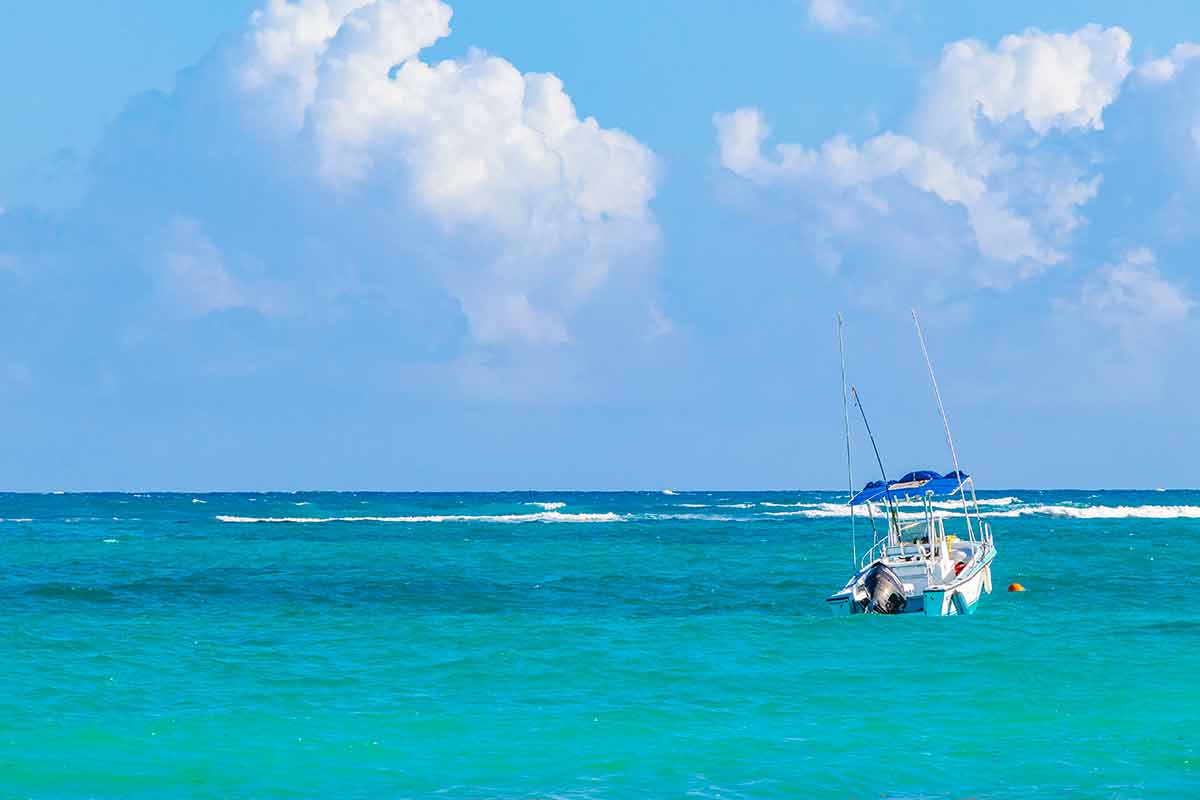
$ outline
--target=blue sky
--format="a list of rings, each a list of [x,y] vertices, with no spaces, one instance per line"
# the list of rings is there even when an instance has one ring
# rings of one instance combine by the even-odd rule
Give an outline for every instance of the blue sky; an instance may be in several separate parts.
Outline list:
[[[1184,3],[931,4],[902,0],[574,3],[390,0],[221,1],[195,5],[108,0],[72,9],[12,4],[0,13],[0,258],[4,449],[0,485],[13,489],[230,489],[743,488],[840,487],[843,474],[834,312],[846,313],[851,378],[861,391],[890,469],[950,468],[907,309],[921,308],[964,464],[986,486],[1200,486],[1195,260],[1200,203],[1200,22]]]

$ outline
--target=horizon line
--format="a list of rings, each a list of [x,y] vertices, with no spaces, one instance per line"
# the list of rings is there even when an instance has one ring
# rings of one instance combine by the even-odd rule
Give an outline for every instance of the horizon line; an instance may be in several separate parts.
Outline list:
[[[505,489],[382,489],[370,488],[348,489],[159,489],[88,489],[18,490],[0,489],[0,496],[8,495],[53,496],[113,494],[126,495],[208,495],[231,494],[517,494],[541,494],[556,493],[579,494],[667,494],[762,493],[802,493],[851,494],[843,488],[792,488],[717,488],[683,489],[670,488],[636,489],[559,488],[539,489],[535,488]],[[1117,491],[1142,492],[1200,491],[1200,487],[1082,487],[1054,486],[1050,487],[999,487],[976,490],[980,492]]]

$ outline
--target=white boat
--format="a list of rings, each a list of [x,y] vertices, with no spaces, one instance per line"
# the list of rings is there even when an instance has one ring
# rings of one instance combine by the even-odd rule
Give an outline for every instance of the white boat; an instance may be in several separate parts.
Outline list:
[[[856,388],[850,387],[870,439],[883,480],[869,482],[860,492],[853,493],[853,472],[843,350],[843,406],[847,443],[847,467],[851,482],[850,513],[854,572],[843,588],[826,599],[833,614],[920,614],[938,616],[973,613],[982,595],[992,591],[991,566],[996,554],[991,527],[980,515],[972,477],[959,469],[957,455],[917,315],[913,314],[955,468],[945,475],[929,470],[910,472],[898,480],[888,480]],[[860,557],[857,552],[856,509],[865,508],[872,533],[872,544]],[[841,319],[839,315],[839,344],[841,348]]]

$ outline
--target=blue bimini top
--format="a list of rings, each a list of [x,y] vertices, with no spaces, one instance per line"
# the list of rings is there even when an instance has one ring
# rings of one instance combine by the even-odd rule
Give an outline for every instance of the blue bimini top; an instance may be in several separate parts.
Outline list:
[[[970,479],[969,475],[960,471],[953,471],[943,475],[931,470],[916,470],[895,481],[871,481],[850,500],[850,505],[858,505],[875,501],[890,494],[894,501],[918,500],[928,495],[945,496],[957,494]]]

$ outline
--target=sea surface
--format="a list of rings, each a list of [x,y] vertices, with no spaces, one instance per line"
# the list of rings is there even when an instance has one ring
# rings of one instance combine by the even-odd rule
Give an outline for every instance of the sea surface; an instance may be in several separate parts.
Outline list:
[[[998,545],[993,592],[971,617],[830,617],[823,600],[851,574],[851,538],[843,495],[817,492],[642,492],[638,493],[373,494],[369,493],[0,495],[0,798],[1183,798],[1200,796],[1200,491],[1005,491],[980,493]],[[870,528],[858,519],[859,546]]]

